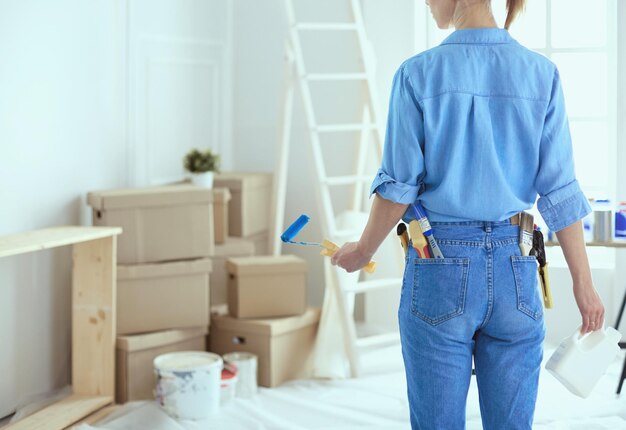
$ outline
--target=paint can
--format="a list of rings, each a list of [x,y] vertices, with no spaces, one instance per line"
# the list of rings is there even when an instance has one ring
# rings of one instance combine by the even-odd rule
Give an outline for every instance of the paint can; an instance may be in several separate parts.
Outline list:
[[[593,240],[599,242],[610,242],[613,238],[613,216],[609,200],[603,199],[605,200],[596,200],[596,206],[597,208],[594,213],[594,231]]]
[[[157,381],[155,396],[158,403],[169,415],[175,418],[195,420],[204,419],[219,411],[220,401],[220,384],[223,361],[219,355],[213,353],[197,351],[186,351],[163,354],[156,357],[153,362]]]
[[[235,364],[238,372],[238,379],[236,391],[237,397],[249,398],[255,395],[257,391],[257,374],[258,360],[256,355],[248,352],[233,352],[224,355],[223,357],[225,362]]]
[[[220,404],[224,405],[234,399],[236,395],[236,389],[238,382],[238,371],[237,366],[233,363],[225,363],[221,375],[221,381]]]

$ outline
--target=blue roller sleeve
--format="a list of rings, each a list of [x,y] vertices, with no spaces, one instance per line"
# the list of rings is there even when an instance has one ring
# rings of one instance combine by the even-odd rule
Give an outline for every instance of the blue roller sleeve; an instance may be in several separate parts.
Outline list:
[[[293,223],[292,223],[280,237],[282,241],[288,243],[293,240],[293,239],[302,229],[309,221],[311,219],[307,215],[303,214]]]

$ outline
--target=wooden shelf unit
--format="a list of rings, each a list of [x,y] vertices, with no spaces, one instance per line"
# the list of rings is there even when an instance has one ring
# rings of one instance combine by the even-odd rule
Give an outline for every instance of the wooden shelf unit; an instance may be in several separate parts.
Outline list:
[[[72,245],[72,384],[73,394],[5,428],[12,430],[19,429],[64,429],[113,403],[115,374],[114,363],[116,327],[116,238],[123,230],[118,227],[97,227],[61,226],[0,237],[0,258],[64,246]]]

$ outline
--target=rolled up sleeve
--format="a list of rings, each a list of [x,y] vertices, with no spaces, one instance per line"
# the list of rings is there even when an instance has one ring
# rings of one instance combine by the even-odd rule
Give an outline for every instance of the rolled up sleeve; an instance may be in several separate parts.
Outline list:
[[[591,208],[576,179],[571,138],[559,73],[555,68],[552,86],[551,95],[546,114],[539,152],[539,167],[535,182],[535,187],[540,197],[537,203],[537,207],[549,229],[553,231],[558,231],[583,218],[591,212]]]
[[[382,163],[376,174],[370,189],[370,195],[376,193],[381,197],[399,203],[408,204],[416,202],[420,187],[420,182],[425,172],[423,151],[424,133],[423,114],[418,102],[412,85],[403,64],[395,74],[392,85]]]

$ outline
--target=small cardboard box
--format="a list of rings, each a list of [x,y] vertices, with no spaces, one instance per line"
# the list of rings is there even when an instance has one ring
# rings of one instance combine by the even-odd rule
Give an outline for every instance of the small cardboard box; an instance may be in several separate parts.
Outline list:
[[[208,326],[210,322],[210,303],[209,280],[212,264],[210,259],[195,260],[141,265],[117,265],[117,334],[137,333],[177,328]]]
[[[181,330],[170,330],[145,334],[128,336],[118,336],[116,344],[116,403],[123,403],[130,401],[154,399],[153,391],[156,383],[154,372],[153,360],[159,355],[171,352],[184,351],[206,351],[206,336],[208,332],[206,328],[194,328]]]
[[[214,253],[211,257],[212,262],[211,283],[210,287],[211,305],[227,304],[227,290],[228,274],[226,268],[226,259],[233,257],[246,257],[254,255],[255,246],[252,242],[239,238],[228,237],[224,244],[215,245]]]
[[[223,244],[228,236],[228,204],[231,199],[231,194],[228,188],[213,188],[213,195],[214,222],[215,244]]]
[[[213,200],[213,193],[211,189],[184,184],[158,187],[127,189],[94,192],[88,193],[88,203],[93,209],[93,224],[97,226],[122,226],[124,233],[118,237],[117,253],[118,263],[131,264],[206,257],[212,254],[214,245]]]
[[[270,255],[269,240],[269,232],[267,229],[265,230],[242,238],[244,239],[253,243],[254,243],[254,255]]]
[[[229,203],[228,213],[229,219],[229,235],[236,237],[245,237],[268,229],[270,221],[270,210],[272,198],[272,173],[236,172],[224,172],[214,175],[214,187],[226,187],[230,190],[232,197]]]
[[[229,275],[227,290],[228,305],[230,315],[237,318],[271,318],[302,314],[306,309],[306,260],[292,255],[262,256],[229,258],[226,263],[226,268]]]
[[[212,319],[212,327],[210,337],[210,351],[223,355],[230,352],[240,351],[255,353],[258,357],[258,385],[266,387],[274,387],[291,379],[309,378],[311,374],[314,348],[320,314],[320,308],[308,308],[303,315],[285,318],[263,319],[236,319],[226,315],[220,316],[214,315]]]

